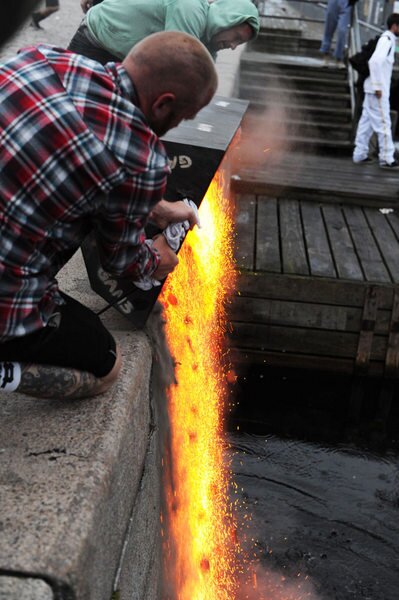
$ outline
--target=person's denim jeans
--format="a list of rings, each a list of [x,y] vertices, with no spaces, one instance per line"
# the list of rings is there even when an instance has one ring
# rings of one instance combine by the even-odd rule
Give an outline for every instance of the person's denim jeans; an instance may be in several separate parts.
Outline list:
[[[336,45],[334,53],[334,57],[338,60],[342,61],[344,57],[344,54],[348,31],[348,27],[350,24],[352,6],[348,4],[348,0],[328,0],[324,32],[323,40],[321,44],[320,51],[326,54],[329,53],[333,36],[337,29],[337,34]]]

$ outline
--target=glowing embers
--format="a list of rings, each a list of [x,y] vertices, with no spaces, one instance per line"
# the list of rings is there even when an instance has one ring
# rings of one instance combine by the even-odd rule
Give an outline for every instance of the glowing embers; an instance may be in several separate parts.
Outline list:
[[[225,461],[222,427],[227,393],[227,367],[224,363],[225,301],[234,284],[235,276],[233,257],[233,228],[232,211],[221,175],[216,175],[200,207],[201,228],[190,232],[179,254],[180,263],[175,272],[168,278],[161,297],[166,313],[166,331],[170,350],[176,361],[176,383],[169,391],[169,414],[171,425],[172,444],[166,496],[168,531],[164,556],[167,596],[171,600],[230,600],[236,596],[235,558],[238,547],[235,534],[235,526],[228,490],[230,474]]]

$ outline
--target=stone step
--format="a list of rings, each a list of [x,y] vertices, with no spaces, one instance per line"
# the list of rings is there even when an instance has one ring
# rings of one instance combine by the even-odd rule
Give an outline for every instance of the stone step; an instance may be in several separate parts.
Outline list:
[[[253,85],[253,84],[276,87],[276,82],[279,87],[292,88],[311,91],[322,90],[328,90],[334,93],[348,93],[349,87],[347,81],[333,78],[331,79],[327,77],[328,73],[325,73],[324,76],[316,77],[292,73],[288,73],[284,70],[279,70],[260,73],[256,73],[245,70],[241,72],[239,77],[241,85]]]
[[[320,40],[303,38],[299,36],[290,37],[273,33],[263,33],[261,32],[255,40],[249,43],[248,50],[251,51],[278,53],[292,55],[316,56],[320,55]]]
[[[299,134],[279,136],[275,134],[274,139],[279,140],[287,147],[294,151],[296,150],[304,152],[325,151],[336,152],[347,155],[351,154],[353,150],[353,145],[352,141],[344,140],[335,140],[329,139],[319,136],[310,137]]]
[[[335,79],[347,81],[348,76],[346,69],[339,69],[334,65],[328,68],[325,67],[322,58],[310,58],[294,56],[271,54],[244,51],[241,56],[240,63],[240,72],[250,71],[260,73],[273,71],[277,68],[282,69],[288,74],[304,75],[308,77],[325,77],[328,72],[328,79]]]
[[[300,110],[297,104],[292,104],[285,102],[279,102],[278,106],[286,110],[288,114],[294,114],[298,111],[300,111],[302,115],[306,115],[308,119],[316,121],[320,123],[331,122],[346,124],[352,124],[352,115],[350,109],[336,109],[333,107],[322,107],[310,105],[301,105]],[[257,118],[262,114],[267,114],[268,106],[272,107],[277,105],[274,102],[269,105],[260,103],[254,100],[250,102],[247,114],[256,116]]]
[[[282,28],[266,26],[261,24],[259,34],[259,36],[264,35],[275,35],[282,36],[291,38],[296,37],[294,38],[302,37],[302,31],[299,29],[290,28],[286,29]]]
[[[299,135],[312,138],[321,137],[331,140],[352,141],[353,128],[351,123],[343,123],[314,121],[310,119],[308,115],[304,115],[296,113],[295,115],[288,113],[281,118],[272,112],[268,115],[272,123],[272,127],[273,131],[284,131],[289,135],[295,132],[295,135]],[[267,130],[268,116],[266,111],[262,120],[258,122],[254,119],[248,118],[242,127],[244,135],[246,132],[256,138],[256,129],[262,129],[261,123],[264,122],[264,129]]]
[[[238,93],[240,98],[252,101],[254,100],[265,105],[271,102],[279,102],[282,100],[291,104],[296,104],[299,106],[313,104],[320,106],[335,108],[350,108],[350,93],[339,93],[299,90],[286,89],[277,87],[273,88],[254,85],[239,85]]]

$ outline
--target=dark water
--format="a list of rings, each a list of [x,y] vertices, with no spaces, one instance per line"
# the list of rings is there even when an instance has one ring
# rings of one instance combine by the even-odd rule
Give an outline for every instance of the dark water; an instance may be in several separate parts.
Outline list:
[[[242,528],[242,537],[257,539],[257,547],[247,540],[247,547],[256,548],[261,569],[258,575],[264,595],[252,596],[273,600],[286,600],[308,598],[323,600],[399,600],[399,399],[395,389],[391,406],[387,394],[379,399],[380,384],[370,382],[351,399],[352,383],[350,379],[254,369],[238,382],[235,392],[240,404],[233,412],[229,423],[233,470],[238,488],[238,495],[245,505],[239,517],[249,524]],[[285,578],[280,591],[271,591],[271,581],[281,581]],[[253,516],[251,521],[245,521],[245,512]]]

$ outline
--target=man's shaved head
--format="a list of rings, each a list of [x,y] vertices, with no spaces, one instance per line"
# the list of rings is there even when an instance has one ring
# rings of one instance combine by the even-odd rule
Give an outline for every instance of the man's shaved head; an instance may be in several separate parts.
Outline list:
[[[217,88],[217,76],[213,60],[206,48],[199,40],[185,33],[172,31],[155,33],[136,44],[122,63],[135,84],[141,108],[156,133],[163,135],[167,131],[160,131],[167,126],[166,130],[177,125],[181,120],[194,117],[197,112],[211,100]],[[170,114],[158,113],[159,101],[162,97],[167,104],[160,102],[164,110],[170,109]],[[170,116],[172,121],[161,124],[158,120],[164,116]]]

